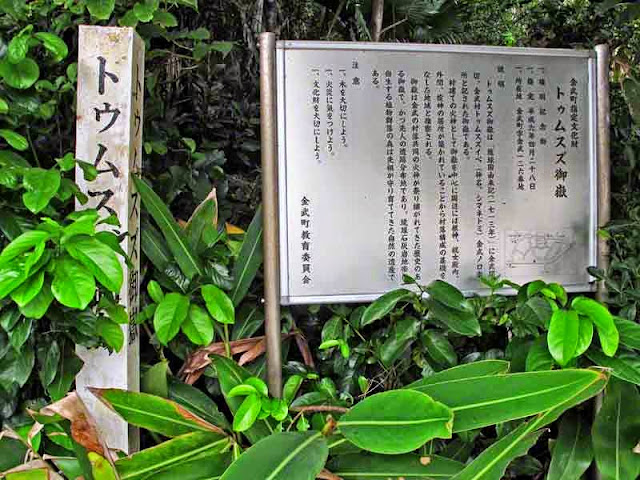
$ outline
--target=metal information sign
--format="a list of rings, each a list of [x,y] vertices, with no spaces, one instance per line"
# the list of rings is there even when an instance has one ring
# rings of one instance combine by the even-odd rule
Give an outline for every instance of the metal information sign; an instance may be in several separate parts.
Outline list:
[[[539,278],[560,283],[575,291],[592,289],[586,266],[596,265],[597,194],[595,53],[590,51],[392,44],[366,44],[281,41],[276,44],[276,79],[279,193],[280,299],[283,304],[355,301],[368,301],[402,284],[405,273],[424,283],[441,278],[468,292],[481,291],[480,274],[498,274],[520,283]]]

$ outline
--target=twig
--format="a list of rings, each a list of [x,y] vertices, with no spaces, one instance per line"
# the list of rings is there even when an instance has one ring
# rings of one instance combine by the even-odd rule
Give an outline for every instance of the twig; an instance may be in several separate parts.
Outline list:
[[[325,469],[323,469],[316,477],[316,479],[325,480],[344,480],[340,477],[336,475]]]
[[[288,409],[294,412],[307,413],[328,412],[345,413],[350,409],[343,407],[333,406],[325,405],[327,406],[320,405],[318,406],[310,406],[292,407]]]

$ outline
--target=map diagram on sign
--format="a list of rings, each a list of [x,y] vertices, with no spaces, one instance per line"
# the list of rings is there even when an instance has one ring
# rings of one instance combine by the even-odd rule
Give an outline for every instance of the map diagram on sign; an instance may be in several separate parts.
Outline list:
[[[572,251],[576,243],[574,233],[569,231],[547,232],[515,231],[509,231],[506,236],[505,265],[508,269],[518,269],[522,267],[533,268],[538,267],[541,273],[554,274],[566,274],[576,266],[572,259],[574,255]]]

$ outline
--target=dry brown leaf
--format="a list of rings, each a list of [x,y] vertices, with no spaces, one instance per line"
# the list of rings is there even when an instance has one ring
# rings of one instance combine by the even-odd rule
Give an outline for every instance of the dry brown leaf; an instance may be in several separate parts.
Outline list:
[[[340,477],[336,475],[325,469],[323,469],[316,477],[317,479],[322,480],[344,480]]]
[[[253,361],[265,353],[266,349],[266,341],[263,339],[255,344],[251,349],[247,351],[242,355],[238,361],[238,365],[242,366]]]

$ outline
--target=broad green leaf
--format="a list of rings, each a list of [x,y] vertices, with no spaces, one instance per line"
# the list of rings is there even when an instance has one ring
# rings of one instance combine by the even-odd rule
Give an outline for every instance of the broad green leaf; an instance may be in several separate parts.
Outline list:
[[[53,56],[54,62],[59,62],[66,58],[68,54],[68,48],[65,42],[61,38],[54,34],[47,32],[38,32],[34,34],[37,39],[41,41],[43,45]]]
[[[390,332],[388,337],[380,347],[379,352],[380,358],[383,364],[387,367],[391,366],[405,351],[406,349],[416,338],[420,329],[421,324],[419,320],[413,317],[406,317],[396,323],[394,328]],[[342,331],[339,338],[342,336]]]
[[[155,311],[153,323],[158,340],[164,345],[167,345],[170,340],[172,340],[179,331],[188,314],[189,308],[189,298],[178,293],[169,293],[164,298]]]
[[[168,381],[169,365],[167,360],[165,359],[150,367],[141,377],[141,392],[165,398],[169,397]]]
[[[551,370],[554,364],[554,360],[549,351],[547,344],[547,336],[545,335],[535,340],[531,346],[527,355],[526,362],[526,370],[527,372]]]
[[[627,105],[635,123],[640,125],[640,82],[631,76],[627,76],[622,83],[622,89]],[[614,5],[618,3],[619,2],[615,2]]]
[[[18,352],[19,352],[24,344],[32,333],[33,319],[21,318],[16,325],[11,331],[7,332],[9,336],[12,347]]]
[[[154,480],[218,480],[229,466],[233,459],[231,451],[234,447],[220,454],[215,451],[206,452],[187,461],[165,469],[155,474],[151,477]],[[235,444],[237,449],[241,448]]]
[[[576,412],[570,411],[563,415],[559,430],[559,434],[554,446],[551,463],[549,467],[549,472],[546,478],[548,480],[579,480],[592,462],[593,456],[589,426]]]
[[[502,360],[486,360],[460,365],[434,374],[417,381],[403,388],[412,389],[419,389],[423,386],[444,384],[470,378],[482,377],[505,374],[509,371],[509,362]]]
[[[612,357],[616,353],[619,342],[619,335],[612,316],[608,309],[605,306],[594,300],[586,297],[576,297],[571,304],[573,308],[581,314],[587,316],[595,324],[598,334],[603,352],[608,356]]]
[[[127,391],[118,389],[103,389],[91,388],[91,392],[108,407],[117,413],[129,423],[135,426],[147,429],[169,437],[176,437],[183,434],[198,431],[212,432],[224,435],[222,430],[200,418],[173,401],[152,395]]]
[[[208,345],[213,341],[214,333],[213,321],[205,309],[196,304],[191,304],[186,318],[181,327],[183,331],[194,344],[203,346]]]
[[[470,463],[459,473],[452,478],[452,480],[501,480],[509,464],[516,458],[526,454],[531,447],[536,443],[543,431],[535,431],[535,421],[531,421],[522,425],[486,449]]]
[[[0,77],[11,87],[22,90],[30,88],[38,79],[40,75],[40,70],[37,63],[30,58],[25,58],[15,65],[6,59],[0,60]]]
[[[238,385],[242,384],[244,381],[252,376],[247,370],[239,366],[231,359],[219,356],[212,356],[213,362],[218,378],[220,384],[220,388],[231,413],[235,414],[238,410],[244,399],[237,397],[229,397],[228,395],[231,390]],[[267,419],[259,420],[248,430],[242,433],[249,439],[252,444],[272,433],[272,429]]]
[[[6,471],[16,467],[23,463],[23,462],[26,457],[27,447],[19,440],[4,436],[0,438],[0,472]]]
[[[37,355],[40,366],[39,372],[42,385],[46,388],[52,383],[56,375],[61,356],[61,351],[58,343],[55,339],[51,341],[45,342],[41,345],[39,343],[38,348]]]
[[[94,480],[118,480],[112,466],[111,465],[108,460],[94,452],[89,452],[88,457],[91,464],[92,474]]]
[[[193,251],[196,252],[202,252],[214,244],[219,237],[217,229],[217,220],[218,214],[216,201],[212,198],[208,198],[196,208],[185,229],[185,234]]]
[[[285,432],[274,434],[260,441],[241,455],[228,469],[222,476],[220,480],[245,480],[250,479],[273,480],[314,480],[316,476],[323,468],[328,456],[328,449],[327,444],[323,436],[318,432],[296,433]]]
[[[8,245],[4,249],[0,255],[0,265],[4,264],[21,254],[30,250],[37,245],[45,242],[50,238],[51,234],[45,231],[39,230],[31,230],[22,234],[16,238]]]
[[[96,288],[94,277],[89,273],[84,265],[70,257],[65,255],[57,259],[55,265],[54,276],[51,288],[54,297],[62,304],[70,308],[85,309],[94,297]]]
[[[24,267],[24,262],[21,262],[16,259],[0,267],[0,299],[5,297],[25,282],[27,278]]]
[[[185,464],[193,460],[200,459],[199,464],[192,465],[201,469],[206,469],[206,464],[210,460],[209,456],[222,456],[221,451],[230,444],[228,439],[212,432],[194,432],[185,434],[116,461],[116,468],[121,480],[141,480],[151,478],[156,479],[159,473],[172,469],[177,476],[173,478],[184,478],[182,474],[187,474],[188,470],[184,470]],[[211,478],[209,477],[197,477],[201,478]],[[180,466],[183,470],[181,474]]]
[[[86,0],[86,5],[89,12],[91,16],[99,20],[108,20],[110,17],[115,7],[115,0]]]
[[[27,343],[19,354],[11,348],[0,360],[0,384],[10,385],[15,382],[18,386],[23,387],[28,380],[32,372],[35,362],[35,356],[32,348]]]
[[[640,395],[636,386],[627,382],[611,379],[607,388],[603,404],[595,419],[591,433],[597,466],[604,480],[624,480],[637,478],[640,473],[640,455],[634,452],[638,442],[640,429]]]
[[[234,413],[233,429],[239,432],[243,432],[249,429],[254,424],[260,413],[262,406],[262,402],[259,396],[255,394],[251,394],[245,398],[235,414]]]
[[[625,381],[640,385],[640,357],[635,353],[628,351],[624,351],[618,352],[616,356],[612,358],[607,356],[597,349],[589,349],[587,353],[588,358],[596,364],[603,367],[610,368],[613,376]]]
[[[120,325],[107,317],[101,316],[97,318],[96,327],[96,331],[100,337],[102,337],[108,346],[115,351],[118,352],[122,349],[124,342],[124,337],[123,328],[128,328]]]
[[[45,315],[54,298],[51,289],[51,285],[47,280],[39,292],[28,304],[23,307],[20,307],[20,313],[28,318],[39,319]]]
[[[213,318],[217,321],[224,324],[233,324],[235,321],[235,311],[234,306],[231,300],[224,291],[214,285],[202,285],[201,290],[202,296],[205,302],[207,309]]]
[[[236,319],[231,336],[231,340],[237,340],[253,336],[260,328],[264,323],[264,310],[254,305],[249,305],[245,304],[240,309],[236,315]]]
[[[424,288],[432,299],[450,308],[462,311],[467,311],[468,309],[464,295],[454,286],[446,282],[439,280],[435,280]]]
[[[437,320],[456,333],[467,336],[477,336],[481,334],[481,329],[476,314],[470,309],[466,310],[454,309],[447,306],[433,299],[429,299],[429,314],[428,318]]]
[[[244,237],[240,252],[235,262],[233,272],[234,283],[230,293],[230,297],[234,305],[238,306],[247,293],[254,278],[263,261],[262,240],[263,235],[262,218],[262,208],[259,206],[254,216]]]
[[[457,356],[453,347],[445,336],[437,330],[426,330],[423,334],[421,338],[426,349],[431,358],[439,364],[449,367],[455,366],[457,363]]]
[[[189,246],[180,228],[174,219],[167,207],[158,196],[145,181],[134,176],[133,179],[137,190],[140,194],[143,203],[148,212],[153,218],[162,232],[169,248],[185,276],[190,280],[196,275],[202,275],[202,270],[197,258]]]
[[[593,324],[591,320],[587,317],[579,316],[578,342],[577,345],[575,355],[577,357],[583,354],[590,346],[592,342],[593,336]]]
[[[33,29],[33,25],[28,25],[15,35],[13,37],[9,43],[6,54],[9,61],[14,64],[18,63],[24,59],[28,53],[30,45],[31,33]]]
[[[356,405],[339,419],[338,426],[339,430],[349,441],[362,449],[377,453],[392,454],[408,453],[418,448],[433,438],[451,438],[453,415],[452,411],[445,405],[420,392],[412,390],[398,390],[380,393],[367,398]]]
[[[83,364],[82,360],[76,356],[72,345],[66,344],[61,350],[62,361],[58,362],[56,375],[52,383],[46,388],[53,401],[57,401],[64,397],[70,390],[76,376],[82,368]]]
[[[170,28],[178,26],[178,21],[174,15],[166,11],[160,10],[156,10],[153,15],[153,19],[154,23],[157,23],[161,25],[166,28]],[[195,148],[192,149],[192,153],[195,152]]]
[[[294,400],[301,386],[304,379],[302,375],[291,375],[284,384],[282,397],[288,405]]]
[[[156,268],[159,271],[163,272],[172,261],[172,254],[161,235],[151,223],[144,221],[142,227],[141,244],[141,248],[146,256]]]
[[[76,479],[83,476],[82,468],[78,459],[70,457],[57,457],[50,459],[53,463],[65,476],[65,478]]]
[[[93,237],[85,235],[78,235],[70,239],[65,245],[67,252],[74,258],[83,264],[95,277],[102,285],[112,292],[119,293],[123,282],[123,269],[114,251],[99,240]]]
[[[178,403],[191,412],[197,415],[208,422],[223,429],[229,430],[231,428],[225,416],[219,411],[218,407],[214,401],[199,389],[188,384],[182,382],[170,376],[168,380],[169,388],[168,398]]]
[[[361,326],[364,327],[384,317],[392,311],[399,302],[410,299],[414,294],[406,289],[397,289],[383,295],[368,306],[364,312],[361,319]]]
[[[530,416],[549,410],[573,397],[575,393],[599,380],[603,375],[593,370],[577,370],[568,369],[553,371],[520,373],[471,378],[437,384],[412,386],[411,388],[426,394],[451,408],[454,414],[453,432],[457,432],[470,430]]]
[[[190,7],[196,11],[198,11],[198,0],[177,0],[177,3],[183,5]]]
[[[50,480],[49,472],[49,468],[44,468],[39,468],[29,469],[11,473],[7,473],[5,477],[6,480]]]
[[[21,308],[25,307],[28,304],[39,294],[43,287],[44,283],[45,274],[44,270],[42,270],[27,279],[22,285],[11,292],[11,299]]]
[[[147,286],[147,291],[151,299],[156,303],[161,303],[164,297],[164,293],[160,285],[155,280],[151,280]]]
[[[458,473],[464,468],[464,464],[450,459],[435,455],[423,456],[413,454],[395,455],[378,455],[362,453],[339,455],[331,460],[328,466],[332,473],[345,480],[356,480],[398,478],[411,479],[449,479]]]
[[[4,129],[0,129],[0,136],[6,140],[9,145],[19,151],[24,151],[28,149],[29,145],[27,139],[22,135],[12,130]]]
[[[575,357],[578,344],[578,338],[580,325],[578,316],[575,311],[559,310],[555,311],[552,317],[547,337],[547,341],[550,353],[560,366],[565,366]]]
[[[23,178],[23,185],[27,191],[22,196],[23,204],[33,213],[38,213],[46,207],[58,191],[61,183],[61,176],[59,171],[54,169],[50,170],[46,170],[38,168],[33,168],[26,171]]]
[[[618,317],[614,317],[614,321],[620,337],[620,343],[628,347],[636,350],[640,350],[640,324]]]

